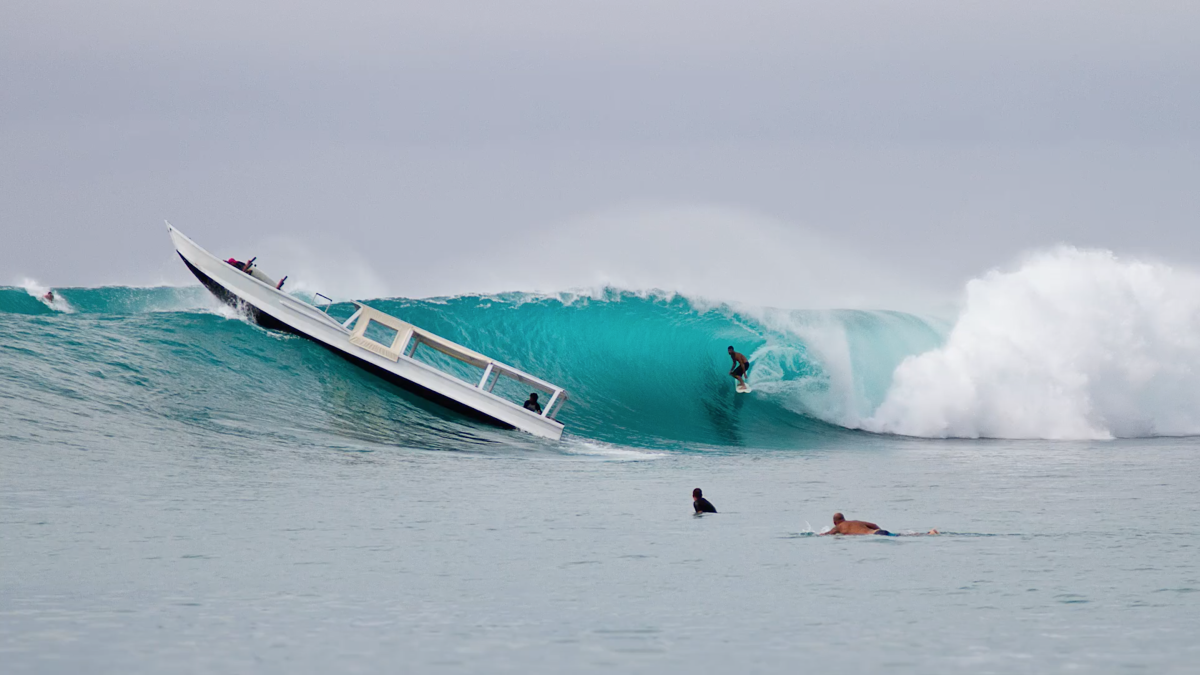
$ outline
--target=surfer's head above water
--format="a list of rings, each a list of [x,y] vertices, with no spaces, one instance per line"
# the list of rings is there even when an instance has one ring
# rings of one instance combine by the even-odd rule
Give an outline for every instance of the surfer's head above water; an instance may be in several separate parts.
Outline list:
[[[843,513],[838,512],[833,515],[833,522],[835,525],[839,524],[845,520]]]

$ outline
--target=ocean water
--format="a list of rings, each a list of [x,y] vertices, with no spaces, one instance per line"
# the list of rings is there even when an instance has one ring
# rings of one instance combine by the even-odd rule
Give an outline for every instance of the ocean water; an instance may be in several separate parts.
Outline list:
[[[939,319],[882,311],[788,311],[708,303],[666,293],[607,290],[588,294],[472,296],[427,300],[379,299],[370,304],[566,386],[573,396],[560,415],[569,431],[557,444],[476,424],[406,395],[302,339],[253,326],[196,287],[59,289],[54,307],[40,302],[37,288],[0,288],[0,662],[4,673],[145,672],[911,672],[1197,672],[1200,526],[1199,300],[1189,273],[1119,260],[1107,254],[1062,250],[971,282],[961,316]],[[911,537],[818,537],[836,510]],[[752,358],[753,395],[734,395],[724,349],[731,342]],[[694,518],[689,493],[699,485],[721,513]]]

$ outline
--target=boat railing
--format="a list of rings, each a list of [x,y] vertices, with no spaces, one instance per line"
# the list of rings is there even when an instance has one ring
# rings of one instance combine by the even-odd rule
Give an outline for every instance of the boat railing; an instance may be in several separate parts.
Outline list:
[[[520,383],[540,390],[551,395],[550,401],[544,406],[540,416],[553,419],[568,397],[564,389],[516,368],[498,361],[385,313],[360,303],[354,303],[359,309],[341,325],[351,331],[348,340],[353,344],[392,361],[398,361],[402,357],[413,361],[418,346],[424,345],[454,359],[483,370],[482,378],[473,387],[491,394],[500,377],[507,377]],[[394,332],[392,339],[386,344],[367,334],[373,322]],[[451,375],[440,369],[436,370],[445,374]]]

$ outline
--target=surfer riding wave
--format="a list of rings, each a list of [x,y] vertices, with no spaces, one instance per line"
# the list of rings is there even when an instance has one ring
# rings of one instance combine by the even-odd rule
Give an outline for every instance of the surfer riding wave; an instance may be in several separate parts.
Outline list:
[[[737,382],[738,389],[744,389],[748,387],[743,379],[747,375],[751,364],[744,355],[736,351],[732,345],[728,347],[728,352],[732,359],[733,365],[729,373]]]

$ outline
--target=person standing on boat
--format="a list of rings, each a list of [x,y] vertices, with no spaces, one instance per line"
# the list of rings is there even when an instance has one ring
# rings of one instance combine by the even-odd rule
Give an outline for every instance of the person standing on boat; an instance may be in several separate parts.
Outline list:
[[[542,414],[542,408],[538,402],[538,397],[537,393],[531,393],[529,398],[523,405],[524,408],[538,414]]]

